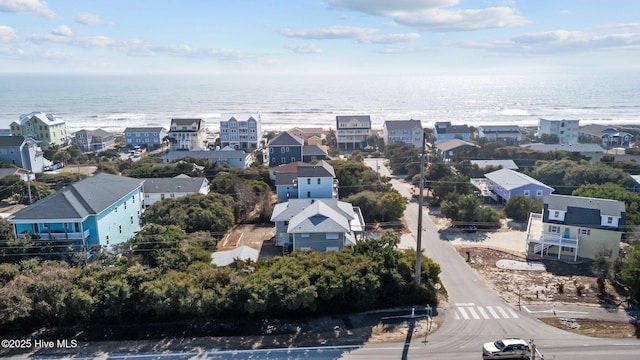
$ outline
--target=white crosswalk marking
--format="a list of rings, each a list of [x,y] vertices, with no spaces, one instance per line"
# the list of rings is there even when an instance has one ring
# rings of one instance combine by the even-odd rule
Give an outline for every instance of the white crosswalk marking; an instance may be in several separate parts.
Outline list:
[[[509,307],[495,306],[469,306],[466,304],[462,304],[465,306],[455,306],[454,317],[457,320],[478,320],[482,319],[489,320],[493,319],[497,320],[506,319],[519,318],[518,313]]]
[[[490,319],[487,313],[485,312],[484,308],[480,307],[477,308],[478,310],[481,314],[484,319]]]
[[[466,312],[463,307],[460,307],[458,308],[460,313],[464,319],[468,320],[469,318],[468,314]]]
[[[494,319],[498,319],[500,318],[499,316],[491,306],[487,306],[487,308],[491,314],[494,318]]]
[[[470,307],[467,309],[471,315],[474,319],[480,319],[480,318],[473,307]]]
[[[504,318],[509,318],[509,316],[502,307],[498,306],[496,306],[496,308],[501,314]]]

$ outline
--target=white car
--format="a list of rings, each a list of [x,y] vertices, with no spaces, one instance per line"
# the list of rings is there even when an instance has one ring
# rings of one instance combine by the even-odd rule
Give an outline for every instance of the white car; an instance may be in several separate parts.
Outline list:
[[[514,359],[530,359],[531,351],[528,343],[524,339],[509,338],[507,339],[500,339],[493,342],[488,342],[483,345],[483,359],[497,359],[501,358]]]

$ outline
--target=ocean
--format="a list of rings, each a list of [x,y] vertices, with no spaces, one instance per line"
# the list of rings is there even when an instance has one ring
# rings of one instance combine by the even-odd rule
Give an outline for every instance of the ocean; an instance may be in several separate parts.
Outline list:
[[[22,114],[39,111],[55,114],[65,120],[70,131],[101,128],[108,131],[121,131],[128,127],[161,126],[168,128],[172,118],[194,117],[203,119],[210,130],[217,131],[221,114],[256,112],[261,114],[263,130],[287,129],[295,126],[335,128],[335,115],[371,115],[373,128],[381,128],[384,120],[420,119],[427,128],[439,120],[475,126],[505,124],[527,126],[537,125],[538,119],[579,119],[581,123],[640,124],[640,84],[638,74],[610,73],[578,76],[534,74],[519,76],[496,75],[486,76],[386,76],[382,75],[362,76],[180,76],[6,75],[0,75],[0,128],[6,128]]]

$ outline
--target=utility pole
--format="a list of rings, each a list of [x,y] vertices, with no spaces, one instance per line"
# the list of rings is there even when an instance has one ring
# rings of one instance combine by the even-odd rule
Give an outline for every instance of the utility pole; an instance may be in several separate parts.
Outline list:
[[[422,245],[422,229],[423,203],[424,181],[425,154],[426,142],[426,137],[425,132],[423,129],[422,140],[422,147],[420,165],[420,181],[419,188],[418,207],[419,205],[418,214],[418,220],[416,252],[415,269],[415,274],[416,288],[420,289],[421,283],[421,267]]]

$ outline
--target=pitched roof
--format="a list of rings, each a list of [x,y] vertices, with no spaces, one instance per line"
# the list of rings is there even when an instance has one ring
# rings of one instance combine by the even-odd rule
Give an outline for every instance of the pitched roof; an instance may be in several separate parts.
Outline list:
[[[533,143],[521,145],[523,147],[542,152],[559,151],[564,151],[585,153],[592,152],[604,152],[604,149],[598,144],[593,143],[575,144],[571,144],[567,145],[563,144],[553,144]]]
[[[335,177],[335,170],[330,164],[323,160],[314,165],[310,164],[306,164],[297,168],[297,177]]]
[[[625,204],[621,201],[597,198],[581,197],[577,196],[561,195],[550,194],[543,197],[543,202],[548,205],[548,209],[567,211],[567,207],[572,207],[592,209],[599,209],[601,214],[615,216],[619,217],[623,213],[625,212]]]
[[[244,122],[249,120],[252,118],[256,121],[260,122],[261,118],[259,113],[223,113],[220,117],[221,122],[222,121],[227,121],[232,119],[232,118],[238,121],[242,121]]]
[[[203,120],[199,118],[173,118],[175,119],[171,119],[171,126],[175,125],[178,126],[190,126],[194,124],[196,124],[196,131],[201,129],[203,122]],[[194,131],[190,129],[185,130],[177,129],[179,131]]]
[[[457,134],[471,134],[471,129],[466,124],[462,125],[453,125],[449,122],[435,122],[435,130],[440,134],[450,133]]]
[[[276,173],[275,184],[275,186],[292,186],[294,182],[294,181],[297,177],[297,173],[283,172],[278,172],[280,173]]]
[[[21,135],[17,136],[0,136],[0,147],[14,147],[19,146],[23,144],[25,140],[25,137]]]
[[[476,145],[472,143],[459,139],[453,139],[451,140],[444,141],[436,144],[436,148],[437,148],[442,151],[448,151],[453,150],[457,148],[465,146],[469,146],[476,147]]]
[[[24,114],[20,115],[20,125],[25,125],[25,123],[34,117],[38,118],[39,120],[48,125],[52,125],[63,124],[66,122],[52,114],[48,114],[43,112],[32,112],[29,114]]]
[[[208,183],[207,179],[203,177],[184,177],[177,175],[180,177],[166,178],[147,178],[143,185],[143,193],[198,193],[204,184]]]
[[[334,209],[350,220],[355,217],[353,207],[350,203],[343,202],[336,199],[307,199],[290,199],[286,202],[280,203],[275,205],[272,214],[271,221],[288,221],[296,215],[300,213],[308,206],[315,202],[322,202]]]
[[[390,130],[412,130],[417,127],[423,128],[421,120],[409,119],[411,120],[388,120],[384,122],[383,126]]]
[[[275,173],[295,173],[297,172],[297,168],[301,166],[305,166],[309,165],[309,164],[302,162],[291,162],[293,163],[282,164],[270,169]]]
[[[158,132],[158,133],[166,129],[163,127],[128,127],[124,129],[124,133],[129,133],[148,132]]]
[[[303,156],[313,156],[322,155],[327,156],[328,154],[326,150],[319,145],[304,145],[303,148]]]
[[[341,212],[326,203],[319,201],[312,201],[310,205],[304,208],[303,211],[294,216],[289,222],[287,233],[315,233],[338,232],[349,232],[350,228],[349,223],[350,219],[346,218]]]
[[[534,184],[551,190],[555,190],[553,188],[529,176],[510,169],[501,169],[485,174],[485,177],[499,185],[503,188],[507,190],[511,190],[519,188],[527,185]]]
[[[20,168],[9,167],[11,168],[0,168],[0,178],[11,175],[14,175],[22,171],[21,170]]]
[[[599,137],[601,137],[606,134],[621,136],[632,135],[628,133],[620,131],[614,127],[597,124],[591,124],[580,127],[579,132],[581,133]]]
[[[347,123],[354,119],[355,119],[359,122],[368,122],[370,127],[371,122],[370,117],[369,115],[338,115],[340,116],[336,116],[336,123],[338,124],[343,123]],[[339,130],[340,126],[338,126]]]
[[[64,219],[83,218],[89,215],[96,215],[102,212],[143,184],[144,180],[102,173],[72,184],[14,214],[11,220],[54,219]]]
[[[269,146],[304,146],[304,140],[287,132],[282,132],[268,143]]]
[[[483,126],[479,126],[479,129],[486,134],[487,133],[505,134],[506,133],[520,133],[520,131],[519,126],[515,125],[485,125]]]
[[[323,131],[324,130],[320,127],[295,127],[288,130],[287,131],[287,132],[291,132],[298,131],[304,133],[322,133]]]
[[[78,131],[75,133],[87,133],[97,137],[107,137],[115,134],[109,132],[102,129],[98,129],[90,130],[83,129]]]
[[[212,263],[218,266],[226,266],[234,262],[236,258],[243,260],[248,260],[257,261],[259,257],[259,250],[254,249],[248,246],[240,246],[232,250],[218,251],[211,253]]]

